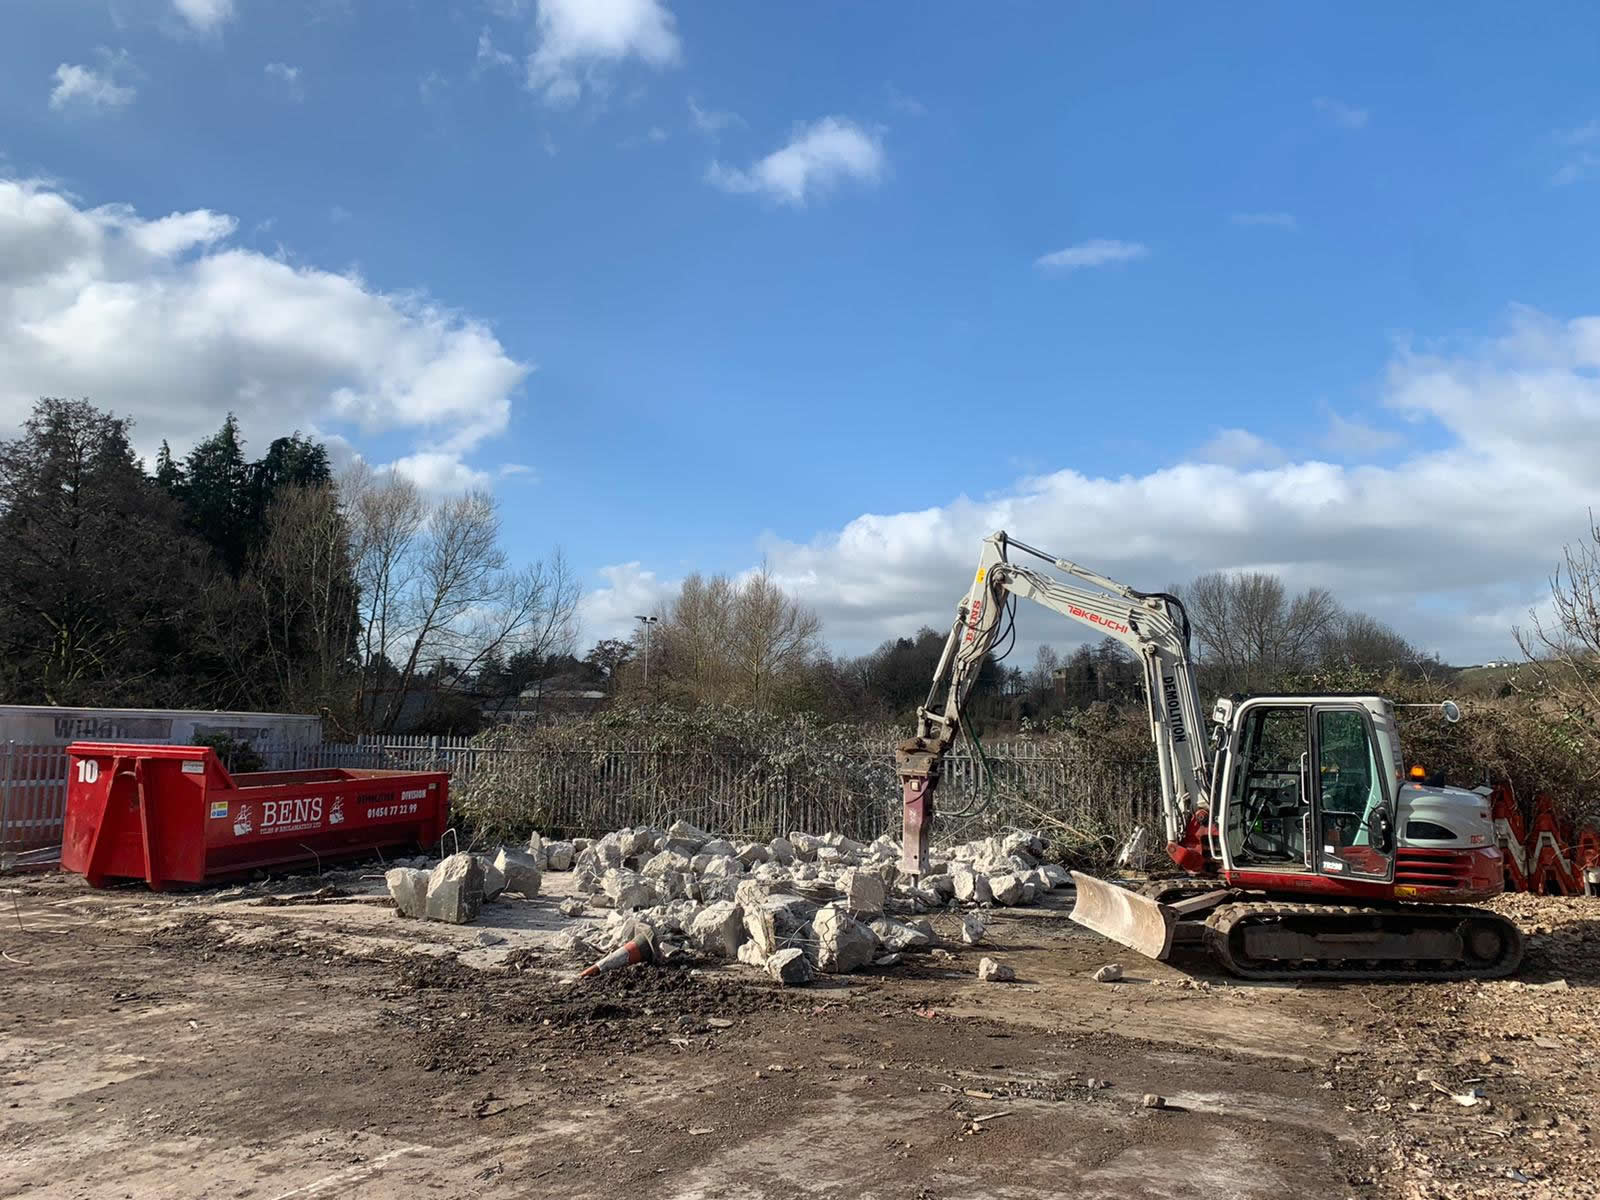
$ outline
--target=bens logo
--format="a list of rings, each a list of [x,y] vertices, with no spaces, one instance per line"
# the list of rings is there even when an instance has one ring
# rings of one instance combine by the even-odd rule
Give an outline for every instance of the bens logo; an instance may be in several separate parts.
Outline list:
[[[323,797],[318,797],[262,802],[262,831],[288,826],[320,823],[323,815]]]

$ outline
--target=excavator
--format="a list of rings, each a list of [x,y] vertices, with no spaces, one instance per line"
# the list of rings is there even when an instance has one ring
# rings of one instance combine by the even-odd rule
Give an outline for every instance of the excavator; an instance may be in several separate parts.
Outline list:
[[[1282,694],[1217,699],[1205,729],[1192,656],[1190,620],[1179,597],[1165,592],[1141,592],[1001,533],[986,537],[973,583],[961,601],[913,735],[895,749],[903,810],[902,873],[927,875],[941,765],[964,730],[963,704],[990,652],[1012,632],[1017,598],[1030,600],[1125,645],[1142,663],[1150,732],[1155,746],[1168,855],[1184,876],[1130,888],[1075,871],[1074,921],[1153,959],[1165,960],[1177,946],[1202,946],[1227,972],[1249,979],[1455,979],[1504,977],[1519,968],[1525,943],[1514,923],[1475,906],[1503,889],[1502,862],[1487,801],[1477,793],[1444,786],[1417,767],[1404,770],[1394,701],[1376,695]],[[1446,721],[1460,720],[1459,707],[1448,701],[1439,706]],[[1026,555],[1050,565],[1044,570],[1013,558]]]

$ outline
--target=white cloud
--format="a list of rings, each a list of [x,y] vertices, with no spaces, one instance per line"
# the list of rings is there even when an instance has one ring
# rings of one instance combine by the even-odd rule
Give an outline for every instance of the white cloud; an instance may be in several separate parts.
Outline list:
[[[49,102],[51,109],[99,112],[125,108],[136,96],[136,88],[130,83],[120,82],[118,77],[130,70],[130,59],[125,51],[112,52],[103,48],[98,52],[103,64],[99,69],[79,64],[60,63],[54,74],[55,85],[50,94]]]
[[[1318,97],[1312,102],[1315,108],[1334,124],[1342,128],[1353,129],[1363,128],[1368,122],[1370,115],[1369,110],[1349,105],[1336,99],[1325,97]]]
[[[235,219],[202,209],[148,220],[125,206],[87,207],[45,184],[0,179],[0,400],[0,433],[17,428],[40,395],[83,396],[136,420],[138,444],[146,450],[164,436],[180,447],[213,430],[227,409],[237,412],[249,437],[262,440],[296,428],[410,438],[415,450],[399,460],[412,475],[437,480],[471,471],[460,460],[507,428],[512,398],[531,368],[511,357],[487,326],[416,293],[384,294],[353,274],[338,274],[230,245]]]
[[[216,32],[235,16],[235,0],[172,0],[173,7],[181,18],[196,32],[208,34]]]
[[[745,125],[744,120],[737,114],[730,111],[721,111],[702,109],[694,98],[690,97],[688,101],[692,125],[701,133],[714,138],[723,130],[736,125]]]
[[[927,110],[925,105],[915,97],[901,91],[892,84],[887,84],[886,89],[889,105],[894,111],[910,116],[919,117],[926,115]]]
[[[602,68],[634,57],[658,69],[676,64],[682,54],[673,16],[661,0],[538,0],[535,22],[536,45],[527,62],[527,86],[543,94],[547,103],[558,106],[575,103],[586,84],[593,87]]]
[[[840,180],[851,179],[872,185],[882,177],[886,159],[879,138],[849,119],[831,116],[797,128],[789,143],[745,169],[731,168],[714,161],[706,173],[707,182],[732,193],[759,193],[795,207],[803,207],[810,197],[827,192]]]
[[[1237,467],[1246,467],[1256,465],[1275,465],[1284,462],[1287,457],[1280,448],[1260,436],[1242,428],[1228,428],[1220,431],[1199,449],[1197,456],[1199,461]]]
[[[629,639],[638,627],[637,614],[653,615],[676,594],[681,580],[663,580],[653,571],[645,568],[637,561],[601,567],[597,573],[603,583],[597,588],[585,588],[580,604],[581,623],[588,636],[596,640],[607,638]]]
[[[1289,231],[1298,230],[1298,223],[1294,215],[1286,212],[1272,212],[1235,212],[1231,218],[1234,224],[1249,227],[1267,227],[1278,228]]]
[[[487,490],[491,481],[488,472],[467,466],[456,455],[434,451],[421,451],[398,459],[379,468],[406,477],[424,491],[436,494],[457,493],[471,489]]]
[[[1041,268],[1056,270],[1074,270],[1146,258],[1150,252],[1148,247],[1142,243],[1105,239],[1094,239],[1041,256],[1034,264]]]
[[[1328,411],[1329,428],[1320,440],[1323,448],[1338,453],[1354,456],[1369,456],[1395,449],[1406,443],[1404,435],[1395,431],[1381,429],[1361,421],[1343,417],[1338,412]]]
[[[476,55],[476,66],[479,70],[503,67],[508,68],[513,66],[516,60],[511,54],[496,47],[489,30],[485,28],[480,31]]]
[[[1157,588],[1209,570],[1256,568],[1281,572],[1294,587],[1327,586],[1343,601],[1389,622],[1414,641],[1460,663],[1505,653],[1511,623],[1541,599],[1563,543],[1583,537],[1589,508],[1600,502],[1600,479],[1594,471],[1595,430],[1600,428],[1600,316],[1561,321],[1519,311],[1509,336],[1441,357],[1398,351],[1384,375],[1383,406],[1399,415],[1436,423],[1428,448],[1416,447],[1391,464],[1297,460],[1250,470],[1186,460],[1136,475],[1111,475],[1067,469],[1028,478],[978,500],[960,494],[931,509],[863,515],[806,543],[767,537],[756,547],[784,585],[820,612],[828,640],[838,648],[857,652],[925,625],[948,628],[986,534],[998,528],[1139,587]],[[1042,639],[1063,645],[1081,636],[1077,625],[1023,604],[1018,617],[1024,659]],[[599,591],[587,599],[596,613],[618,607]],[[616,586],[636,587],[644,568],[637,568]]]
[[[1555,136],[1556,142],[1568,148],[1569,158],[1552,174],[1551,183],[1559,186],[1573,183],[1600,170],[1600,118],[1574,129],[1558,132]]]
[[[267,63],[264,69],[265,75],[284,91],[285,96],[297,102],[304,99],[304,91],[301,81],[301,68],[280,62]]]

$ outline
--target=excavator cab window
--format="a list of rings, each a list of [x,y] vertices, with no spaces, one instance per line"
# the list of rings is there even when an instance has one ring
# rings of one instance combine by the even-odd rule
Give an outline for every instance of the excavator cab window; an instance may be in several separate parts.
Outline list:
[[[1237,865],[1280,870],[1307,869],[1307,835],[1309,830],[1310,800],[1304,789],[1304,768],[1310,749],[1307,707],[1300,705],[1265,705],[1249,709],[1245,714],[1233,773],[1227,824],[1232,857]]]
[[[1358,708],[1319,708],[1315,720],[1318,772],[1321,869],[1324,873],[1388,877],[1393,840],[1386,822],[1389,812],[1383,773],[1365,714]]]

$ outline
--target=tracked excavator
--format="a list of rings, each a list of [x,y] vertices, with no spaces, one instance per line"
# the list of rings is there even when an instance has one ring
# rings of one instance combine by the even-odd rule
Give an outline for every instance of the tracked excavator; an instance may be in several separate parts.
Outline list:
[[[1375,695],[1285,694],[1218,699],[1205,729],[1193,665],[1189,618],[1178,596],[1134,589],[997,532],[986,539],[972,585],[959,605],[926,702],[918,709],[916,735],[897,746],[896,764],[903,791],[903,873],[926,875],[942,763],[964,730],[963,704],[983,664],[1011,628],[1017,599],[1028,599],[1120,642],[1140,659],[1158,770],[1168,855],[1186,876],[1134,889],[1076,872],[1073,920],[1152,959],[1166,959],[1177,945],[1200,943],[1229,973],[1251,979],[1496,978],[1515,972],[1525,949],[1519,929],[1497,913],[1471,906],[1503,889],[1502,864],[1487,801],[1476,793],[1437,784],[1404,769],[1394,702]],[[1459,720],[1459,709],[1449,701],[1440,707],[1445,720]],[[1050,570],[1013,556],[1041,560]]]

